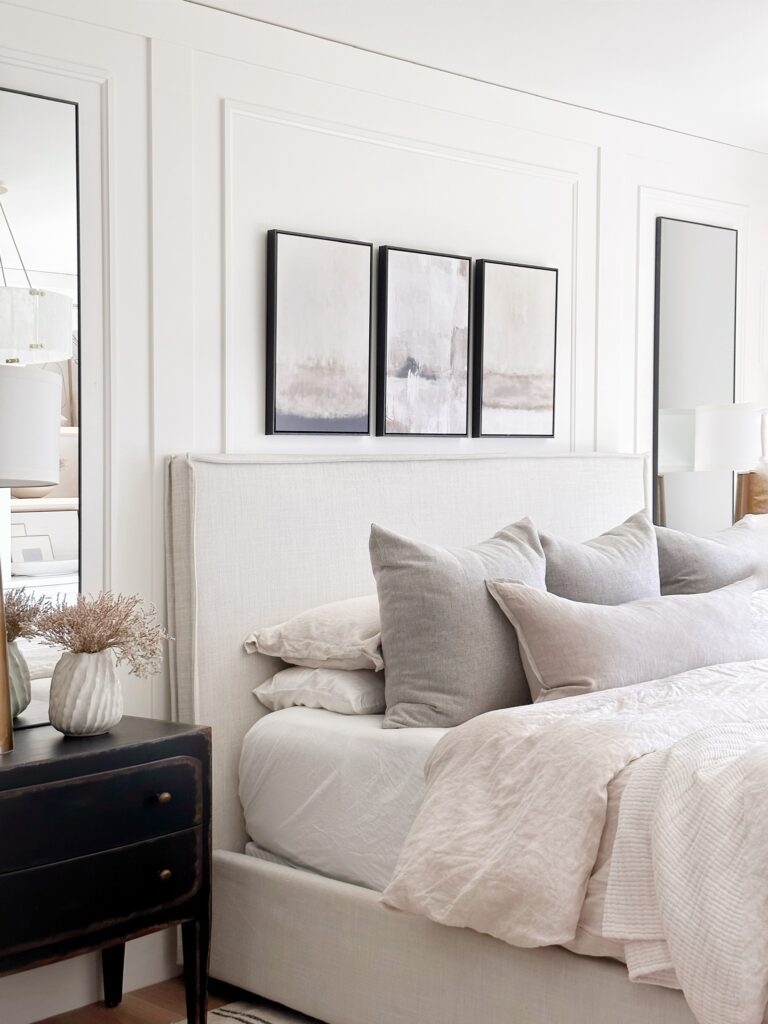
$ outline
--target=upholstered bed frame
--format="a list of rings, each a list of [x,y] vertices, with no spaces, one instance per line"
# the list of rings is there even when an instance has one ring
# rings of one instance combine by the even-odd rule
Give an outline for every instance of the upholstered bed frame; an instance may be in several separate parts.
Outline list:
[[[603,531],[648,504],[648,467],[644,457],[612,455],[522,457],[472,456],[347,458],[178,456],[169,461],[167,539],[169,626],[176,639],[172,660],[173,711],[179,719],[213,726],[214,774],[214,926],[211,975],[333,1024],[695,1024],[680,992],[629,983],[622,964],[575,955],[558,948],[522,950],[466,929],[452,929],[383,907],[371,890],[245,856],[244,821],[238,797],[238,759],[243,736],[263,711],[250,691],[279,667],[273,659],[243,653],[242,640],[255,625],[274,622],[318,604],[374,591],[367,550],[369,524],[375,520],[397,531],[444,544],[472,544],[526,514],[542,528],[582,541]]]

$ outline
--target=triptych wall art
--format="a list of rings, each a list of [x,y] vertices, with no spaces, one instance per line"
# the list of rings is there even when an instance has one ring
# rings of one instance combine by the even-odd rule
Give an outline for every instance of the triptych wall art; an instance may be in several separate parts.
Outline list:
[[[556,331],[558,270],[492,260],[476,260],[474,280],[474,319],[472,315],[472,258],[382,245],[378,252],[376,432],[378,436],[467,436],[470,424],[470,360],[472,364],[472,434],[477,437],[554,437]],[[266,433],[271,434],[369,434],[370,389],[373,247],[370,243],[273,230],[268,233]]]

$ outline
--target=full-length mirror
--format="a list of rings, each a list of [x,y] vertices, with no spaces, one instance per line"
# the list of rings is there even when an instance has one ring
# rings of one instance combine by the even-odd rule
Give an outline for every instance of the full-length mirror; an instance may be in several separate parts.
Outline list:
[[[657,481],[655,521],[669,527],[704,534],[732,525],[734,473],[751,467],[748,462],[757,456],[752,446],[745,457],[739,446],[759,444],[759,422],[741,407],[734,406],[737,255],[737,232],[732,229],[668,218],[658,218],[656,238],[655,405],[654,467]]]
[[[53,371],[61,380],[61,405],[59,423],[59,483],[44,487],[21,486],[0,490],[0,555],[6,599],[21,590],[38,597],[75,599],[80,586],[79,457],[80,415],[78,345],[78,210],[77,111],[76,104],[0,89],[0,367],[23,374],[28,367]],[[30,667],[33,696],[45,697],[43,689],[57,655],[21,636],[16,645]],[[6,440],[21,450],[35,438],[12,437]]]

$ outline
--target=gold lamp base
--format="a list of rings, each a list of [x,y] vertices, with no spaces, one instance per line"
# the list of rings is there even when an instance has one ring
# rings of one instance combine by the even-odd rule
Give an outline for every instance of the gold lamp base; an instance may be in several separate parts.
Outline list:
[[[0,566],[0,755],[11,752],[14,746],[12,717],[11,712],[10,679],[7,644],[2,570]]]

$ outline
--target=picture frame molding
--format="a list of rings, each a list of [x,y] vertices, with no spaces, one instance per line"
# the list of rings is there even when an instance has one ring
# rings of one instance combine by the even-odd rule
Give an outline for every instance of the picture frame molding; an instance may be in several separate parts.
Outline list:
[[[472,436],[479,438],[513,438],[548,439],[555,438],[555,424],[557,389],[557,347],[559,295],[559,268],[493,259],[477,259],[475,263],[474,321],[473,325],[472,406]],[[487,433],[482,431],[483,378],[484,374],[483,353],[485,305],[485,268],[488,264],[555,273],[553,361],[552,422],[550,433],[519,433],[509,434]]]
[[[371,378],[373,355],[374,253],[374,244],[370,242],[282,229],[268,229],[267,234],[266,328],[266,383],[265,406],[265,435],[310,436],[371,436]],[[277,346],[278,341],[277,306],[279,239],[281,235],[367,247],[369,252],[368,297],[367,390],[367,431],[317,431],[277,430],[276,423]]]
[[[401,246],[384,245],[378,247],[377,285],[377,362],[376,385],[376,437],[399,437],[460,438],[469,436],[472,371],[471,365],[473,320],[473,257]],[[468,264],[467,315],[467,386],[465,416],[465,429],[463,433],[415,433],[387,432],[386,425],[388,286],[388,260],[390,252],[404,252],[464,261]]]

